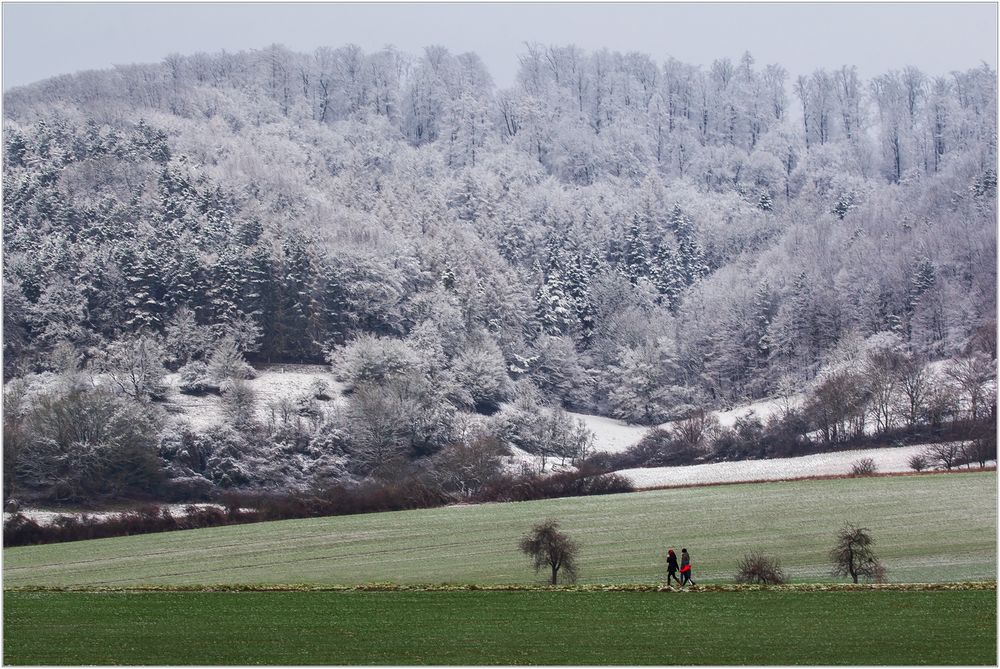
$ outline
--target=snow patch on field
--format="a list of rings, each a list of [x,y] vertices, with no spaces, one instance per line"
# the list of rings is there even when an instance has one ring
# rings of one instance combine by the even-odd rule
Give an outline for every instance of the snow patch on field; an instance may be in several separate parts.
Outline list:
[[[615,472],[628,478],[638,489],[667,486],[774,480],[792,478],[850,474],[852,464],[863,458],[873,458],[880,473],[889,473],[911,471],[908,462],[910,457],[926,450],[926,444],[901,447],[862,449],[816,454],[791,458],[782,458],[715,463],[684,466],[628,469]]]
[[[19,513],[41,525],[51,524],[58,516],[90,517],[103,520],[122,512],[131,511],[136,509],[122,509],[102,511],[57,511],[27,508],[22,509]],[[226,508],[217,504],[201,503],[193,504],[169,504],[157,505],[161,511],[168,510],[173,516],[178,517],[186,515],[185,511],[187,507],[192,506],[199,508],[206,508],[213,507],[221,510]],[[8,521],[15,513],[4,512],[3,516],[4,522]]]

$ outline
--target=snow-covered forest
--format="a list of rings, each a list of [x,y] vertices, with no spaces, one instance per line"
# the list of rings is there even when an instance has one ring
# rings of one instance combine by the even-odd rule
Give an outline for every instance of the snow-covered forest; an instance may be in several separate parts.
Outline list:
[[[643,55],[528,44],[514,86],[498,90],[478,56],[430,46],[421,55],[343,47],[296,54],[278,45],[244,53],[202,54],[51,79],[4,93],[4,273],[5,481],[59,499],[132,493],[179,481],[195,496],[214,488],[298,485],[431,471],[443,488],[464,493],[485,481],[508,445],[583,457],[589,437],[562,409],[653,425],[756,399],[820,388],[796,435],[864,434],[866,419],[880,431],[935,422],[927,388],[908,396],[901,369],[922,370],[932,360],[961,359],[975,377],[951,404],[978,420],[992,399],[974,391],[996,373],[997,76],[986,65],[935,77],[910,67],[863,80],[854,66],[791,75],[782,65],[720,59],[705,68]],[[261,421],[249,380],[262,363],[330,364],[339,385],[318,384],[271,407],[272,421]],[[226,421],[205,431],[165,407],[167,374],[183,393],[219,395]],[[891,369],[893,388],[878,382]]]

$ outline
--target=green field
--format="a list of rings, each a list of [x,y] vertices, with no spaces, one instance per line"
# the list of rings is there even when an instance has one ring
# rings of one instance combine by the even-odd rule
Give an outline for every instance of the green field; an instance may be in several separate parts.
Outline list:
[[[537,592],[323,592],[239,593],[6,593],[4,610],[5,664],[87,664],[572,664],[994,664],[996,660],[996,591],[897,592],[790,592],[678,593],[541,591]]]
[[[447,507],[438,509],[297,520],[8,549],[4,550],[5,586],[268,583],[348,584],[390,581],[400,583],[531,583],[540,581],[516,547],[519,538],[535,522],[551,517],[562,521],[564,529],[580,543],[580,583],[650,583],[663,577],[665,548],[690,548],[698,582],[731,581],[737,559],[749,548],[760,547],[777,556],[795,581],[829,581],[827,555],[835,532],[846,520],[871,527],[892,581],[925,582],[996,579],[996,472],[718,486],[518,503]]]

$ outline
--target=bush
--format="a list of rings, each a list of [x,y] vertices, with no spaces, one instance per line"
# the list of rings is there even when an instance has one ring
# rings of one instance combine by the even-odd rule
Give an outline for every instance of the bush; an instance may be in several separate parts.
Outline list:
[[[744,583],[770,585],[783,584],[787,579],[777,559],[766,556],[761,550],[754,550],[744,555],[738,565],[735,579],[737,583]]]
[[[310,383],[308,391],[311,395],[313,399],[321,401],[329,401],[333,398],[329,395],[330,390],[329,383],[323,379],[319,378],[314,378]]]
[[[220,394],[220,386],[209,377],[208,367],[204,362],[198,361],[193,361],[184,365],[178,370],[179,380],[179,392],[191,395],[202,395],[210,393],[216,394]]]
[[[856,477],[873,476],[879,471],[873,458],[867,457],[853,463],[851,467],[851,475]]]
[[[210,356],[207,365],[207,373],[210,379],[220,385],[227,380],[247,380],[255,378],[256,374],[255,370],[247,363],[239,349],[235,340],[229,336],[218,341]]]
[[[929,468],[930,463],[928,461],[927,457],[923,454],[918,453],[911,456],[908,460],[908,464],[910,468],[917,472],[920,472]]]
[[[358,386],[383,384],[395,378],[408,376],[421,368],[421,356],[408,342],[393,338],[364,334],[337,351],[332,351],[328,356],[338,379],[346,384],[348,392],[353,392]]]
[[[146,495],[157,490],[163,478],[163,468],[157,457],[155,440],[159,427],[155,414],[142,404],[101,389],[87,391],[75,388],[67,392],[57,392],[40,397],[27,416],[26,442],[23,446],[14,473],[17,482],[31,489],[44,490],[49,500],[76,501],[102,496]]]
[[[578,471],[568,471],[546,476],[534,474],[519,477],[501,476],[483,486],[473,500],[479,502],[522,501],[540,499],[622,493],[634,491],[634,487],[630,480],[618,474],[611,474],[585,466]]]
[[[472,405],[479,414],[493,415],[500,409],[501,403],[509,398],[511,387],[506,365],[499,347],[491,341],[463,351],[452,361],[452,370],[459,385],[468,395]]]

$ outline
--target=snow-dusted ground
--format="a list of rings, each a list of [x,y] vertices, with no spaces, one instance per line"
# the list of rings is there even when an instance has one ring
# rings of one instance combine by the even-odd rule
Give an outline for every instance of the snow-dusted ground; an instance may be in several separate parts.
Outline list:
[[[907,460],[913,455],[925,450],[926,444],[900,447],[863,449],[809,455],[801,457],[714,463],[684,466],[628,469],[615,472],[630,479],[637,488],[735,482],[747,482],[818,476],[850,474],[852,464],[863,458],[872,458],[875,462],[879,472],[887,473],[911,471]]]
[[[595,436],[594,450],[598,452],[616,453],[624,451],[639,441],[649,428],[640,425],[630,424],[623,421],[602,416],[567,412],[569,416],[583,421]]]
[[[283,398],[293,400],[304,393],[308,392],[313,381],[319,378],[328,385],[327,394],[332,398],[330,402],[320,402],[322,406],[330,407],[342,400],[343,384],[337,381],[327,365],[288,364],[254,366],[258,376],[247,382],[256,395],[256,412],[259,420],[266,423],[270,416],[269,404]],[[172,414],[186,418],[195,429],[203,429],[223,422],[224,418],[220,397],[215,395],[191,396],[179,392],[177,374],[168,374],[165,380],[169,388],[166,407]]]
[[[624,451],[641,440],[644,435],[650,428],[607,417],[578,413],[566,412],[572,417],[583,421],[595,436],[594,450],[598,452],[616,453]],[[796,395],[788,398],[766,399],[739,405],[731,408],[712,412],[723,427],[732,427],[738,418],[754,412],[758,418],[765,422],[773,415],[782,411],[787,407],[798,407],[803,401],[803,396]],[[671,423],[667,422],[659,427],[668,427]]]
[[[733,427],[737,419],[745,416],[752,412],[763,422],[767,422],[773,415],[782,413],[788,408],[799,408],[804,401],[804,395],[797,394],[786,398],[776,398],[760,400],[723,410],[717,410],[712,412],[723,427]]]
[[[104,511],[55,511],[26,508],[21,510],[20,513],[41,525],[50,524],[57,516],[87,516],[99,519],[107,518],[121,512],[135,509],[123,509]],[[222,505],[203,503],[194,504],[166,504],[158,505],[161,510],[168,509],[172,515],[177,517],[185,515],[185,510],[187,506],[204,507],[215,507],[223,510]],[[3,517],[5,522],[15,514],[4,512]]]

